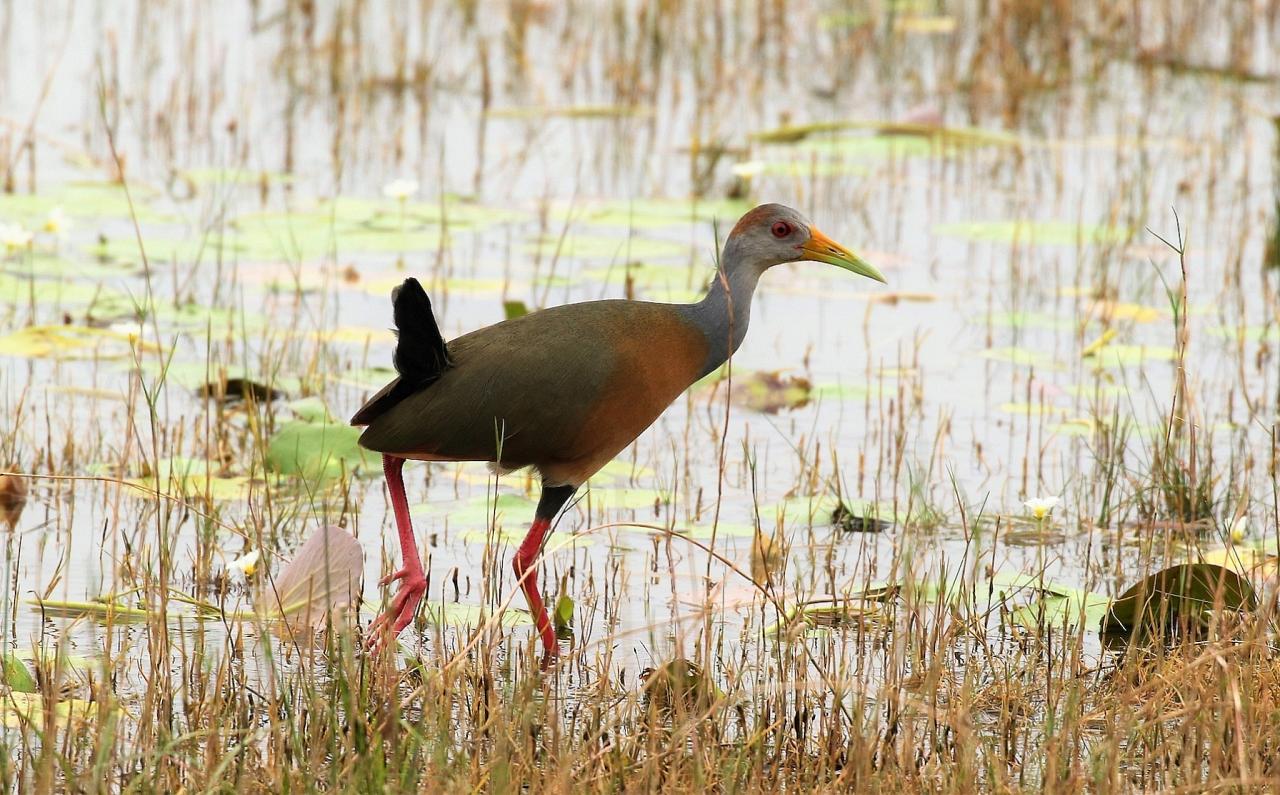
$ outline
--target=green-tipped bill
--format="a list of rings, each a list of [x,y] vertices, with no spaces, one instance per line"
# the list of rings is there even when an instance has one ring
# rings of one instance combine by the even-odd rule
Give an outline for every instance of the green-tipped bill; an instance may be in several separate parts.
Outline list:
[[[817,229],[811,229],[809,241],[802,246],[803,260],[827,263],[886,284],[886,280],[879,270],[867,263],[847,249],[833,241]]]

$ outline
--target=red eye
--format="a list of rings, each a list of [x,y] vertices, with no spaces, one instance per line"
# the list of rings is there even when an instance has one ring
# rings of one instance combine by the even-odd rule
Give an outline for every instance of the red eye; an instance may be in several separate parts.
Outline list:
[[[771,231],[774,237],[779,239],[784,238],[790,235],[792,231],[791,225],[783,221],[779,221],[772,224]]]

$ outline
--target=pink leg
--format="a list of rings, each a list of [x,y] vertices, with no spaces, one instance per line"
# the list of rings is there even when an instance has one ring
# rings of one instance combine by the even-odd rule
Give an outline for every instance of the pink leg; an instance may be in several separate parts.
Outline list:
[[[383,455],[384,474],[390,494],[397,527],[402,557],[402,568],[382,580],[380,586],[399,580],[401,584],[389,607],[371,623],[368,630],[368,647],[377,651],[392,640],[411,622],[426,591],[427,581],[413,533],[402,477],[403,459],[388,455]]]
[[[548,658],[554,658],[558,652],[558,645],[545,607],[538,590],[536,564],[544,538],[550,526],[550,519],[537,517],[532,524],[527,535],[513,558],[513,568],[521,588],[524,592],[529,609],[534,618],[535,626],[541,637],[545,652]]]

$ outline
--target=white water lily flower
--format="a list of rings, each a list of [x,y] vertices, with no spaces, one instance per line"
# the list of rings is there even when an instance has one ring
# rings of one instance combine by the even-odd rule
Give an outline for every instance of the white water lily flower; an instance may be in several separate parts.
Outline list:
[[[58,206],[51,210],[46,218],[43,227],[43,231],[59,236],[67,232],[71,226],[71,221],[66,215],[62,207]]]
[[[1042,520],[1060,503],[1060,497],[1053,496],[1051,497],[1042,497],[1025,500],[1023,504],[1031,513],[1036,520]]]
[[[402,178],[394,180],[383,187],[382,192],[385,197],[400,201],[404,201],[413,196],[418,192],[419,186],[416,181]]]
[[[226,567],[228,571],[237,571],[241,573],[246,577],[252,575],[257,566],[261,556],[260,550],[255,549],[228,563]]]
[[[0,225],[0,245],[8,254],[28,247],[33,239],[34,235],[19,225]]]

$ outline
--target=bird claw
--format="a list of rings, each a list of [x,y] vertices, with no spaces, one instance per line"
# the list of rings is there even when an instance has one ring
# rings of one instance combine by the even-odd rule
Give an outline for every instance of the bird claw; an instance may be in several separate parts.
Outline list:
[[[427,587],[426,578],[420,573],[401,570],[383,580],[383,584],[396,580],[402,580],[400,587],[390,605],[368,626],[366,646],[371,652],[378,654],[391,643],[412,620],[421,602]]]
[[[386,576],[381,579],[378,584],[380,587],[388,585],[396,581],[404,579],[413,573],[407,566],[398,570],[393,573]]]

